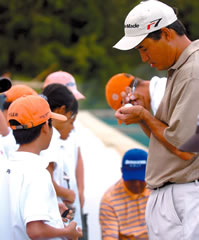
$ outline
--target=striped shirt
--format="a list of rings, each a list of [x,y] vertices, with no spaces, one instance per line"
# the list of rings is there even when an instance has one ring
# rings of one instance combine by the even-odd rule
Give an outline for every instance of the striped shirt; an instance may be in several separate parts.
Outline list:
[[[102,240],[112,240],[116,239],[121,240],[148,240],[147,229],[145,221],[145,209],[148,198],[150,193],[148,189],[145,189],[143,193],[138,195],[139,194],[134,194],[127,189],[124,184],[123,179],[120,179],[117,183],[107,190],[103,197],[101,201],[100,208],[100,222],[102,234]]]

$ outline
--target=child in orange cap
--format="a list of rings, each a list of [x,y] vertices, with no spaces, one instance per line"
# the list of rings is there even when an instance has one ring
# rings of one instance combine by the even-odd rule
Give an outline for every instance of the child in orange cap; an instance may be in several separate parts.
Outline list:
[[[6,118],[7,116],[7,111],[9,106],[12,102],[20,97],[27,95],[37,95],[37,92],[33,89],[30,87],[23,84],[20,84],[12,86],[9,90],[4,93],[5,96],[5,100],[3,106],[4,114]]]
[[[37,95],[37,92],[33,89],[30,87],[23,84],[19,84],[11,87],[8,91],[4,92],[5,99],[3,105],[3,113],[7,124],[7,112],[9,107],[11,103],[17,99],[22,96],[31,95]],[[5,152],[5,156],[8,157],[10,152],[15,151],[17,150],[18,146],[16,143],[12,133],[12,130],[9,128],[7,128],[7,132],[4,134],[1,133],[3,132],[0,132],[3,136],[3,145]]]
[[[166,78],[160,78],[156,76],[154,77],[150,80],[144,80],[140,78],[134,76],[130,74],[124,73],[120,73],[111,77],[107,83],[105,89],[105,94],[107,102],[110,107],[115,110],[119,109],[123,105],[125,104],[125,97],[127,103],[130,99],[130,95],[135,95],[135,96],[139,95],[140,99],[143,99],[142,103],[146,109],[150,110],[153,112],[154,116],[156,112],[163,96],[166,86]],[[137,82],[135,87],[134,83],[136,79]],[[134,104],[141,104],[138,102],[134,102]]]
[[[8,110],[8,119],[10,126],[13,130],[14,137],[19,145],[18,150],[10,155],[9,159],[2,170],[0,176],[4,185],[0,187],[1,195],[1,207],[3,212],[1,212],[6,220],[0,222],[0,239],[17,239],[24,240],[41,238],[39,239],[75,239],[81,236],[81,231],[76,230],[76,223],[72,222],[65,228],[59,211],[56,195],[49,172],[46,169],[45,163],[40,156],[40,152],[48,147],[51,140],[52,132],[51,118],[60,121],[67,121],[65,116],[51,112],[49,105],[45,99],[39,96],[31,95],[19,98],[12,103]]]

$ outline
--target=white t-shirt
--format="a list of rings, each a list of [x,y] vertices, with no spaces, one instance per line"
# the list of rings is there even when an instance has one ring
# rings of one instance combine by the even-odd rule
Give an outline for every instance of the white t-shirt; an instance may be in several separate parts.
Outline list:
[[[61,186],[67,188],[68,188],[67,182],[64,178],[66,175],[69,179],[69,182],[70,188],[74,191],[76,196],[73,205],[75,207],[75,211],[74,220],[77,224],[78,226],[82,227],[81,214],[80,203],[77,185],[75,173],[75,162],[73,157],[69,153],[71,147],[73,150],[74,146],[72,145],[72,141],[68,146],[68,144],[67,140],[64,140],[60,139],[60,135],[58,131],[54,128],[53,129],[53,133],[50,145],[47,149],[41,152],[41,156],[45,158],[45,159],[48,163],[52,162],[55,164],[55,168],[53,173],[53,177],[56,183]],[[62,199],[58,197],[58,200],[61,201]]]
[[[151,101],[151,108],[154,115],[155,115],[161,101],[164,95],[165,90],[167,81],[167,78],[165,77],[161,78],[156,76],[150,80],[149,90]]]
[[[0,231],[0,239],[12,239],[29,240],[29,238],[26,232],[26,223],[33,221],[42,221],[47,224],[56,228],[62,228],[64,227],[58,207],[58,204],[55,191],[51,179],[49,172],[46,169],[46,162],[39,156],[35,154],[26,152],[16,152],[11,154],[8,161],[4,161],[6,165],[0,172],[0,177],[3,181],[0,182],[1,204],[1,216],[5,216],[0,222],[0,229],[4,229],[3,233]],[[12,238],[8,238],[9,234],[12,235]],[[52,238],[55,239],[67,239],[65,238]]]

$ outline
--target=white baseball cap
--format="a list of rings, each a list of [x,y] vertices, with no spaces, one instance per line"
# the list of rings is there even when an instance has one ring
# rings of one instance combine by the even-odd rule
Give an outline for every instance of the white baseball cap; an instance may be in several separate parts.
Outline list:
[[[169,6],[159,1],[155,0],[147,0],[149,1],[142,2],[132,9],[127,16],[125,20],[124,27],[125,36],[116,44],[112,47],[122,50],[127,50],[131,49],[135,47],[150,33],[158,30],[171,24],[177,20],[177,17],[173,9]]]

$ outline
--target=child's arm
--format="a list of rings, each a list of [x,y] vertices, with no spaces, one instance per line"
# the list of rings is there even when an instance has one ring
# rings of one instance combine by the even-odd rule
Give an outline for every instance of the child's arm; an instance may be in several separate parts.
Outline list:
[[[81,153],[80,147],[78,147],[78,157],[76,171],[76,177],[78,189],[80,202],[81,208],[83,208],[84,202],[84,168],[83,161]]]
[[[55,189],[57,196],[64,198],[69,204],[72,204],[75,200],[75,192],[73,190],[65,188],[59,185],[54,181],[53,177],[54,163],[52,162],[48,165],[47,169],[50,173],[52,179],[53,185]]]
[[[9,132],[8,127],[8,125],[2,111],[0,109],[0,123],[1,121],[0,128],[0,134],[3,136],[7,136]]]
[[[76,229],[76,222],[70,222],[68,226],[66,226],[63,228],[55,228],[47,224],[43,223],[43,221],[34,221],[27,223],[26,228],[27,233],[30,238],[30,239],[34,240],[46,238],[45,239],[60,237],[64,237],[68,238],[72,240],[75,240],[82,236],[82,232],[80,228]]]

